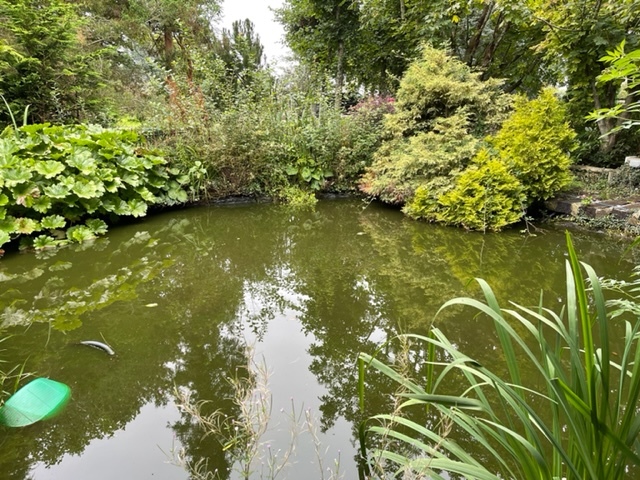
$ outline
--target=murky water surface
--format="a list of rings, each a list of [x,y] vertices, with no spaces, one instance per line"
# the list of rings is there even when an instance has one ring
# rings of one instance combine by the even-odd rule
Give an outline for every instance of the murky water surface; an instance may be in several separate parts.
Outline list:
[[[319,467],[312,435],[300,432],[295,453],[280,478],[317,478],[338,459],[345,478],[356,478],[354,428],[358,415],[355,359],[359,351],[372,353],[386,340],[401,332],[426,332],[442,302],[459,295],[480,295],[473,277],[486,278],[502,301],[512,300],[525,305],[536,305],[543,290],[545,305],[560,310],[564,296],[565,241],[562,229],[546,228],[529,237],[515,231],[485,235],[409,221],[398,211],[353,200],[321,201],[315,212],[298,213],[275,205],[248,205],[199,208],[156,215],[138,224],[112,228],[107,237],[89,245],[35,254],[11,254],[0,260],[0,323],[11,337],[0,345],[4,368],[24,363],[25,370],[63,382],[72,388],[72,401],[58,418],[20,429],[0,428],[0,477],[4,479],[188,479],[186,470],[171,463],[172,452],[183,449],[189,460],[207,459],[210,469],[228,473],[232,466],[215,437],[202,438],[202,431],[176,407],[176,389],[190,392],[194,401],[209,401],[206,408],[237,416],[229,378],[239,375],[247,363],[246,344],[254,345],[254,359],[267,364],[273,401],[273,417],[263,440],[273,454],[286,450],[292,428],[288,412],[308,410],[317,423],[323,467]],[[466,311],[452,309],[443,311],[435,322],[462,348],[483,363],[502,360],[488,323]],[[634,260],[628,256],[620,260],[627,243],[596,234],[574,233],[575,243],[581,259],[591,264],[600,275],[627,279]],[[373,413],[388,408],[393,385],[372,376],[367,408]],[[78,343],[84,340],[107,341],[116,351],[115,358]],[[239,478],[231,472],[221,477]]]

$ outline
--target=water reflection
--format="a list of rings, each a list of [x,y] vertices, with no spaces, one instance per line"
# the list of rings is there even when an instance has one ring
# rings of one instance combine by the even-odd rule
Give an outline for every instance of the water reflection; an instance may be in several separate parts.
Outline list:
[[[73,402],[59,418],[18,431],[0,430],[0,470],[7,478],[26,479],[35,464],[34,479],[46,478],[41,466],[67,465],[70,453],[86,460],[85,469],[93,468],[90,452],[103,442],[122,444],[135,451],[138,447],[121,433],[153,409],[165,413],[174,400],[174,388],[188,388],[194,400],[209,400],[208,411],[218,409],[228,415],[237,415],[228,378],[246,373],[245,337],[256,339],[269,356],[266,363],[278,367],[273,379],[275,412],[289,398],[283,392],[292,387],[297,402],[320,410],[322,429],[329,433],[358,423],[355,359],[358,351],[377,352],[382,359],[397,357],[399,344],[385,341],[403,332],[426,332],[443,300],[462,295],[478,295],[473,277],[485,277],[502,301],[509,299],[527,305],[536,304],[542,288],[546,305],[555,308],[564,292],[564,236],[554,229],[529,238],[516,232],[483,235],[408,221],[397,211],[354,201],[322,202],[314,212],[296,212],[270,205],[203,208],[160,214],[142,223],[111,229],[108,238],[77,250],[63,249],[36,255],[10,255],[0,262],[0,323],[13,337],[4,344],[2,356],[12,364],[25,363],[26,369],[71,385]],[[501,360],[486,322],[458,309],[445,310],[436,321],[453,341],[481,361]],[[211,469],[229,473],[231,464],[215,437],[205,438],[190,418],[179,416],[157,413],[192,460],[207,459]],[[575,239],[579,252],[601,275],[625,276],[632,264],[616,264],[625,245],[584,233]],[[372,376],[367,415],[390,408],[390,394],[397,388],[384,377]],[[117,352],[115,359],[77,344],[84,339],[106,340]],[[343,458],[354,454],[349,438],[327,439],[344,447]],[[421,376],[419,350],[409,355],[416,377]],[[165,478],[183,479],[185,473],[172,470]],[[300,459],[303,474],[311,459]]]

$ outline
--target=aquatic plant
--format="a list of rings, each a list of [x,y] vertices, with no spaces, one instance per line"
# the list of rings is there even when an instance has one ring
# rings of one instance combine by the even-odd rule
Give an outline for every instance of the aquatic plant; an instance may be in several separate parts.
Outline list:
[[[194,402],[188,389],[176,389],[175,394],[178,408],[201,427],[203,436],[212,435],[220,441],[235,474],[244,480],[255,478],[274,480],[282,474],[294,459],[296,447],[301,435],[306,433],[310,435],[320,473],[319,478],[323,480],[328,469],[327,480],[336,480],[341,477],[339,473],[340,466],[339,459],[335,461],[334,468],[324,469],[317,424],[310,410],[296,407],[292,399],[290,412],[281,411],[287,418],[290,429],[290,441],[286,447],[276,450],[272,449],[265,436],[272,426],[272,396],[268,385],[269,373],[266,363],[257,361],[252,348],[246,347],[247,361],[246,372],[240,372],[234,377],[228,377],[234,393],[233,401],[238,410],[238,415],[234,418],[228,417],[219,409],[208,415],[203,413],[208,401]],[[189,460],[185,450],[172,451],[173,462],[189,471],[191,477],[197,480],[215,480],[228,478],[228,472],[210,471],[204,458],[194,462]]]
[[[621,479],[633,474],[633,469],[639,466],[640,421],[636,415],[640,395],[640,321],[624,321],[624,346],[615,354],[611,347],[612,316],[637,311],[637,296],[629,303],[615,303],[615,310],[609,310],[603,294],[603,284],[590,265],[579,262],[570,238],[567,233],[568,258],[566,262],[566,308],[559,314],[541,306],[533,309],[514,304],[508,309],[501,309],[488,283],[478,280],[485,297],[484,302],[469,298],[456,298],[445,303],[440,310],[456,305],[470,307],[492,320],[505,361],[505,376],[495,372],[499,367],[489,369],[457,348],[440,329],[434,327],[429,335],[405,335],[403,339],[424,347],[426,378],[417,380],[368,354],[360,353],[360,405],[365,401],[365,365],[380,372],[401,386],[397,412],[374,416],[361,431],[385,440],[380,447],[367,451],[362,434],[361,440],[366,461],[365,468],[384,477],[384,472],[411,473],[435,479],[447,478],[443,472],[476,479],[524,478],[531,479]],[[426,425],[412,420],[408,414],[412,408],[426,409],[440,419]],[[452,430],[471,439],[482,451],[473,455],[450,437]],[[535,385],[524,384],[522,370],[526,366],[535,368],[542,382]],[[443,391],[443,385],[454,377],[461,391]]]

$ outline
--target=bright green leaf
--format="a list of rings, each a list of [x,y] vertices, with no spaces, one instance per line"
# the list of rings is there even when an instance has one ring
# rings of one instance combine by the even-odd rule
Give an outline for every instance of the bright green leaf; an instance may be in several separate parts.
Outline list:
[[[34,167],[37,173],[44,176],[46,179],[50,179],[56,176],[60,173],[64,171],[66,167],[60,162],[50,160],[48,161],[39,161],[35,162]]]
[[[67,197],[70,193],[70,188],[64,185],[60,184],[55,184],[44,187],[44,194],[51,198],[60,199]]]
[[[131,199],[128,203],[130,210],[130,215],[133,215],[135,217],[141,217],[146,215],[147,211],[147,204],[139,199]]]
[[[65,218],[60,215],[49,215],[51,216],[46,216],[41,219],[41,224],[42,228],[50,230],[55,229],[59,229],[63,228],[66,224]]]

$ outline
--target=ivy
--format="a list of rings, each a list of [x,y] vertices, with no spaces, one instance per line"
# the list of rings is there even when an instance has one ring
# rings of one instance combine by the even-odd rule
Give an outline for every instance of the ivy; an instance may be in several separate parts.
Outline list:
[[[20,236],[39,234],[33,241],[34,248],[47,248],[63,244],[67,241],[80,242],[90,240],[106,232],[107,224],[102,220],[120,216],[142,217],[146,214],[150,205],[170,205],[186,202],[187,195],[183,188],[184,179],[178,170],[170,169],[160,152],[141,147],[141,138],[136,132],[129,130],[108,129],[93,125],[55,126],[46,123],[24,126],[18,129],[7,129],[0,136],[0,246]],[[60,240],[57,232],[67,227],[66,240]]]

